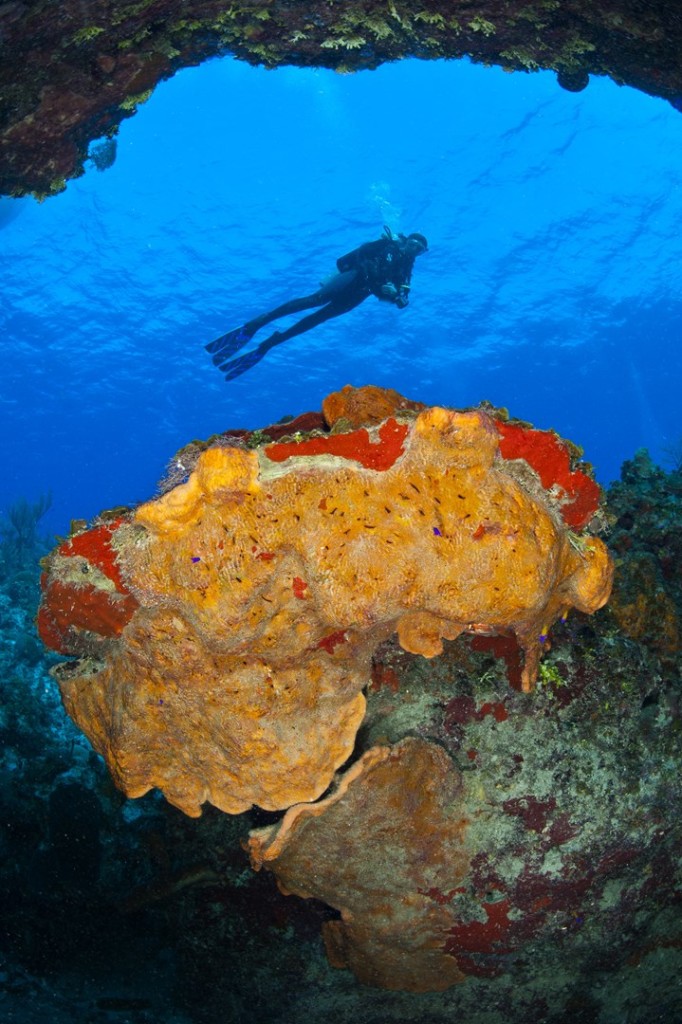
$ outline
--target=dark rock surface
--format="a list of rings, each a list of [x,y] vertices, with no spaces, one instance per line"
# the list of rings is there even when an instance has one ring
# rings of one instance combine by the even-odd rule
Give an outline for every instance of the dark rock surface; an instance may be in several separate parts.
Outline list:
[[[590,74],[602,75],[678,104],[682,101],[682,24],[677,5],[666,0],[426,0],[349,0],[343,3],[246,0],[229,6],[217,0],[138,0],[129,4],[105,0],[62,0],[13,0],[0,4],[0,194],[45,196],[64,189],[66,180],[81,174],[91,140],[114,136],[122,119],[131,116],[159,82],[181,69],[227,53],[255,65],[325,67],[343,72],[366,69],[407,57],[427,59],[471,57],[475,61],[520,71],[554,68],[561,87],[577,92],[588,84]]]

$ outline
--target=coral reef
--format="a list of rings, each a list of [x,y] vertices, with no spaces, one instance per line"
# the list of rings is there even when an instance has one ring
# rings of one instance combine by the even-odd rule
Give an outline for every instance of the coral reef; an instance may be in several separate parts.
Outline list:
[[[80,1020],[217,1024],[223,1021],[397,1024],[416,1019],[425,1024],[495,1024],[503,1007],[505,1024],[645,1024],[682,1019],[680,896],[682,872],[682,724],[679,685],[682,657],[646,629],[640,639],[622,632],[614,606],[623,581],[642,579],[642,559],[655,586],[646,592],[649,623],[654,624],[658,590],[681,616],[682,474],[664,472],[639,451],[606,495],[609,546],[617,560],[614,598],[592,617],[576,612],[554,626],[533,693],[509,687],[508,675],[520,676],[521,661],[510,637],[460,636],[431,661],[404,651],[393,636],[379,644],[372,657],[366,709],[350,765],[339,770],[331,796],[280,815],[256,811],[233,817],[207,807],[200,818],[185,817],[154,794],[129,802],[112,786],[102,763],[64,713],[46,668],[56,660],[29,643],[33,610],[9,595],[16,577],[0,575],[0,812],[0,910],[2,914],[0,996],[5,1017],[23,1019],[27,1010],[58,1022]],[[441,963],[454,984],[442,991],[400,991],[358,982],[348,970],[331,969],[319,934],[322,929],[336,964],[353,962],[355,914],[372,943],[381,935],[382,912],[373,883],[400,900],[392,938],[371,947],[390,984],[411,964],[429,980],[428,963]],[[323,426],[318,414],[254,434],[229,434],[245,452]],[[306,900],[278,892],[272,869],[294,890],[304,854],[312,858]],[[266,870],[253,872],[238,842],[250,829]],[[371,882],[368,899],[356,905],[343,882]],[[92,553],[106,572],[114,572],[103,532]],[[400,777],[409,749],[411,784],[391,790],[391,776]],[[419,907],[433,926],[433,948],[417,928]],[[207,445],[196,443],[182,453],[190,471]],[[28,556],[19,569],[36,589],[38,570]],[[121,642],[117,634],[89,641],[96,648]],[[624,593],[627,604],[637,597],[633,581]],[[395,972],[383,956],[396,951]]]
[[[682,468],[678,465],[670,475],[653,465],[646,450],[642,449],[623,466],[622,481],[614,485],[611,492],[610,509],[614,522],[611,545],[618,561],[618,574],[610,612],[620,631],[632,640],[641,642],[658,653],[664,665],[673,672],[680,646],[680,607],[682,603],[682,586],[679,569],[682,559],[682,522],[679,511],[682,494]]]
[[[217,55],[231,54],[239,59],[269,67],[291,65],[353,71],[408,57],[428,59],[469,57],[476,61],[522,71],[553,68],[562,87],[576,92],[587,85],[590,74],[603,75],[679,104],[682,88],[679,54],[682,47],[682,28],[675,6],[664,0],[599,0],[513,0],[501,5],[498,0],[430,0],[422,5],[396,0],[354,0],[344,3],[243,0],[241,4],[226,5],[215,0],[194,1],[189,12],[183,0],[145,0],[123,5],[103,0],[83,5],[79,0],[64,0],[58,5],[40,0],[32,3],[12,2],[0,4],[0,193],[47,195],[64,189],[66,180],[82,173],[90,141],[113,137],[122,119],[131,116],[160,80]]]
[[[611,586],[611,560],[600,539],[570,532],[561,515],[575,527],[587,525],[598,505],[598,488],[583,470],[567,471],[567,449],[548,432],[560,479],[550,484],[544,459],[539,473],[524,459],[518,438],[509,460],[501,457],[500,434],[527,429],[497,420],[483,410],[461,412],[434,408],[415,413],[400,396],[360,388],[326,400],[339,417],[334,429],[249,448],[219,445],[202,450],[187,481],[129,514],[80,533],[61,545],[47,561],[39,626],[42,638],[60,652],[83,656],[58,672],[66,709],[104,756],[117,784],[132,797],[156,787],[187,814],[198,815],[206,800],[230,814],[257,805],[271,811],[318,798],[352,751],[364,715],[371,656],[378,644],[396,631],[401,648],[431,659],[442,651],[442,640],[467,632],[487,636],[513,634],[525,655],[521,675],[522,689],[531,690],[551,624],[574,608],[590,613],[605,603]],[[344,410],[371,404],[396,406],[396,414],[374,426],[343,430]],[[536,431],[528,430],[531,463],[540,447]]]
[[[440,988],[430,971],[441,956],[447,965],[436,971],[443,987],[467,980],[445,998],[433,1019],[491,1020],[500,1004],[511,1021],[616,1020],[618,1011],[649,1022],[657,1004],[652,991],[641,1001],[641,964],[650,963],[651,986],[677,969],[669,965],[658,974],[663,949],[680,958],[679,881],[682,864],[682,840],[678,811],[682,797],[678,768],[682,747],[679,692],[680,653],[676,630],[682,599],[679,580],[682,532],[680,472],[664,473],[642,452],[623,467],[623,481],[611,487],[605,518],[612,524],[611,543],[619,555],[614,600],[591,621],[579,614],[554,628],[552,649],[540,665],[538,689],[531,698],[508,689],[509,651],[503,644],[483,646],[480,637],[461,638],[428,667],[389,640],[375,652],[361,745],[369,752],[338,780],[332,795],[310,807],[292,808],[280,823],[252,831],[248,846],[254,867],[273,871],[283,892],[322,899],[339,910],[342,918],[322,926],[331,964],[350,967],[367,983],[412,990]],[[423,744],[447,770],[432,768],[422,777],[413,765],[407,775],[373,779],[375,758],[383,768],[407,746]],[[443,808],[433,809],[431,781],[436,780],[450,819],[460,827],[446,836],[440,830]],[[590,995],[598,977],[612,1008],[600,1010]],[[663,1016],[682,1008],[670,989],[659,998]],[[412,808],[411,821],[429,819],[412,834],[400,813],[405,804]],[[381,946],[368,925],[378,917]],[[643,611],[644,621],[628,613],[630,602]],[[353,795],[357,775],[368,792]],[[422,1013],[438,1004],[420,1004]]]

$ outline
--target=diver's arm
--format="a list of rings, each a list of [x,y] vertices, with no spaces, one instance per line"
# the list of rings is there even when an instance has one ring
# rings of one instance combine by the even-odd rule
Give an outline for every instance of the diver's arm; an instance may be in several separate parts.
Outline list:
[[[400,288],[394,302],[397,307],[401,309],[405,308],[409,303],[409,292],[410,286],[407,284],[403,284]]]
[[[394,280],[397,294],[393,302],[401,309],[406,307],[409,303],[409,295],[411,284],[411,280],[414,263],[414,259],[403,263],[402,273],[399,273]]]
[[[387,301],[401,309],[406,307],[409,303],[409,292],[410,286],[406,284],[401,284],[397,286],[394,282],[389,281],[373,291],[373,294],[382,301]]]
[[[396,303],[398,298],[398,290],[392,282],[387,282],[378,288],[374,294],[381,300]]]
[[[404,280],[398,285],[396,297],[394,301],[398,308],[405,308],[409,303],[409,298],[411,274],[408,274]]]
[[[390,302],[401,309],[406,307],[409,303],[409,296],[412,266],[411,264],[405,268],[401,272],[399,267],[396,267],[396,272],[373,292],[381,300]]]

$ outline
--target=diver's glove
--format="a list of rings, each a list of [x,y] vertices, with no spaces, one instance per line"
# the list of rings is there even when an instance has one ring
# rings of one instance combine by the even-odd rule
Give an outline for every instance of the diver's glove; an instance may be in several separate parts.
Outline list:
[[[380,299],[391,302],[401,309],[406,307],[409,302],[409,286],[403,285],[398,289],[393,283],[387,283],[380,287],[377,294]]]
[[[380,299],[391,302],[397,302],[398,296],[398,289],[391,283],[386,283],[380,287],[377,294]]]

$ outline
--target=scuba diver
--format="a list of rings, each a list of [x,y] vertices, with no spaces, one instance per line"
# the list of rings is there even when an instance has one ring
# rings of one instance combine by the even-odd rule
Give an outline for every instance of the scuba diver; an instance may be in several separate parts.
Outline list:
[[[205,346],[216,366],[225,373],[225,380],[229,381],[241,375],[259,362],[270,349],[332,318],[347,312],[359,305],[372,294],[381,300],[389,302],[401,309],[408,305],[411,276],[415,258],[428,250],[427,240],[421,233],[395,235],[385,226],[381,239],[364,244],[336,261],[337,272],[310,295],[291,300],[227,333]],[[235,354],[264,326],[286,315],[299,312],[314,307],[322,307],[280,333],[276,331],[251,351],[234,359]]]

